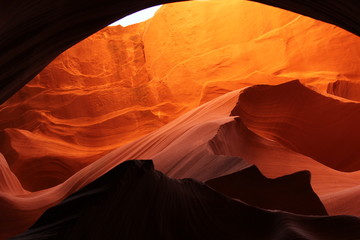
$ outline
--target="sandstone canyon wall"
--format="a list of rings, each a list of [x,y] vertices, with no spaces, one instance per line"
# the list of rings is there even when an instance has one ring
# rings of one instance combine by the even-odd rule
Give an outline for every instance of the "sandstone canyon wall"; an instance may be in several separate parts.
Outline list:
[[[120,26],[106,28],[63,53],[31,82],[3,105],[0,111],[1,116],[2,142],[0,148],[15,173],[26,188],[33,190],[49,187],[58,184],[86,165],[113,149],[148,133],[203,103],[232,90],[255,84],[276,84],[296,79],[325,93],[328,83],[336,81],[356,81],[359,77],[359,67],[354,60],[359,58],[360,50],[357,37],[340,28],[297,14],[251,2],[233,0],[225,2],[219,1],[165,4],[154,18],[146,22],[124,28]],[[28,171],[27,167],[30,163],[38,166],[35,174]],[[58,174],[46,174],[45,164]],[[22,150],[23,145],[29,146],[27,151]]]
[[[105,28],[60,55],[28,84],[0,107],[0,141],[1,162],[0,209],[9,209],[0,220],[0,238],[11,236],[27,229],[44,211],[103,175],[122,162],[131,159],[152,159],[156,169],[173,178],[193,178],[199,181],[207,181],[210,187],[230,198],[258,207],[311,215],[328,213],[332,215],[345,214],[360,216],[359,202],[360,154],[358,149],[360,110],[358,91],[360,72],[360,38],[338,27],[290,12],[252,2],[231,0],[227,1],[214,0],[164,5],[151,20],[124,28],[119,26]],[[285,214],[286,218],[307,229],[310,235],[318,230],[320,239],[331,239],[323,232],[330,226],[319,223],[313,230],[303,221],[320,221]],[[359,218],[351,219],[349,225],[349,237],[358,237]],[[44,223],[53,221],[40,219],[33,229],[42,228]],[[165,190],[176,196],[178,185]],[[341,228],[334,236],[341,236],[347,228]],[[200,201],[207,202],[207,194],[199,196]],[[32,229],[25,239],[34,237]],[[255,186],[262,194],[254,195]],[[74,197],[64,201],[71,205]],[[292,204],[286,204],[286,199],[292,199]],[[265,209],[260,218],[269,213]],[[249,182],[239,185],[245,178]],[[245,188],[243,196],[238,190]]]

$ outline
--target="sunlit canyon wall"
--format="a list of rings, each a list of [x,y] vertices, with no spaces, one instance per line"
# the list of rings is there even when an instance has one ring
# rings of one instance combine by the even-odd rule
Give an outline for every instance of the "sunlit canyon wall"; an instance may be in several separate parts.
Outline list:
[[[164,5],[151,20],[127,27],[116,26],[103,29],[60,55],[27,85],[0,107],[0,121],[3,182],[0,191],[11,196],[24,196],[32,199],[30,214],[8,232],[16,233],[27,228],[48,208],[125,160],[151,158],[156,168],[171,177],[180,178],[191,177],[201,181],[207,181],[210,186],[232,198],[239,199],[259,207],[305,214],[343,214],[360,215],[360,152],[358,146],[360,139],[360,84],[360,38],[338,27],[290,12],[252,2],[230,0],[226,1],[202,1]],[[292,200],[295,206],[286,206],[286,201],[274,206],[261,200],[268,194],[248,199],[248,195],[225,187],[231,182],[237,182],[249,175],[262,182],[259,178],[278,178],[304,170],[310,171],[311,181],[307,172],[286,180],[288,192],[306,185],[300,192],[311,202],[311,210],[298,208],[303,203]],[[246,168],[248,172],[223,179],[214,179]],[[17,212],[23,202],[15,199],[12,204]],[[52,196],[45,201],[38,190]],[[11,219],[17,220],[21,214],[9,214]],[[261,171],[248,169],[253,164]],[[257,184],[255,189],[263,189]]]

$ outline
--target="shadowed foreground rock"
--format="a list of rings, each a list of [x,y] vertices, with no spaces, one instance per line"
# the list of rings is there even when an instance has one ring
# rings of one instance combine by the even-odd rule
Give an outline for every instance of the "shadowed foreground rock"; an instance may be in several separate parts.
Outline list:
[[[267,209],[280,210],[299,214],[310,215],[327,215],[326,211],[318,196],[314,192],[311,187],[310,180],[310,171],[303,171],[281,177],[274,179],[269,179],[263,176],[256,166],[252,166],[241,171],[207,181],[206,184],[215,190],[224,194],[230,197],[238,199],[251,205]]]
[[[38,221],[25,233],[12,239],[20,240],[41,239],[255,239],[313,239],[335,240],[357,239],[360,235],[360,219],[356,217],[346,216],[325,217],[305,216],[295,215],[282,212],[273,212],[260,209],[230,199],[217,193],[201,183],[191,179],[176,180],[169,178],[160,172],[155,170],[151,161],[141,160],[135,160],[122,163],[104,175],[69,197],[58,205],[46,211]]]

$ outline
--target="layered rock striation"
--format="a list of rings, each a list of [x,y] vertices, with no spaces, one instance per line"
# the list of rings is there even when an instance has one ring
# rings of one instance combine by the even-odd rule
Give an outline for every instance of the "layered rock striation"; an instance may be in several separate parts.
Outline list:
[[[133,239],[149,236],[166,239],[212,237],[228,239],[243,237],[254,239],[302,238],[307,239],[359,239],[360,194],[359,135],[360,107],[358,93],[360,46],[358,37],[338,27],[293,13],[247,1],[223,0],[180,3],[163,6],[151,20],[128,27],[107,27],[62,54],[22,89],[0,107],[0,240],[25,232],[16,239],[73,239],[96,235],[89,230],[89,219],[96,218],[113,223],[110,233],[103,224],[97,234],[110,238],[122,236]],[[144,214],[152,225],[139,224],[140,228],[124,233],[131,222],[137,222]],[[147,161],[125,162],[130,159],[152,159],[153,164]],[[172,222],[165,219],[175,215],[179,217]],[[266,234],[262,236],[259,229],[265,229]],[[191,212],[179,211],[188,207]],[[354,215],[328,217],[327,215]],[[253,218],[250,227],[246,221]]]
[[[342,29],[326,23],[279,9],[251,2],[231,0],[183,3],[164,5],[152,19],[146,22],[127,27],[108,27],[63,53],[13,97],[0,107],[0,124],[1,136],[0,151],[6,158],[10,167],[26,189],[33,191],[57,185],[79,170],[114,149],[151,132],[190,110],[229,91],[256,84],[278,84],[297,79],[322,93],[329,92],[339,95],[338,90],[332,91],[327,88],[338,81],[352,83],[359,79],[359,66],[353,62],[360,57],[359,38]],[[36,166],[36,173],[29,170],[29,166]],[[52,173],[47,172],[45,165],[50,167]],[[323,161],[332,161],[324,156]]]

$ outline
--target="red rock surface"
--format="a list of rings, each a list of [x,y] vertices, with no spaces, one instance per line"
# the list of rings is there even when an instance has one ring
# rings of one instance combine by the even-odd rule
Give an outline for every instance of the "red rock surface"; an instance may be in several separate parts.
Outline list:
[[[166,115],[160,116],[162,109],[174,109],[161,85],[151,84],[145,69],[145,58],[141,39],[145,24],[139,24],[125,28],[120,26],[109,27],[90,37],[61,55],[18,93],[1,107],[1,119],[2,139],[8,139],[1,143],[1,152],[6,156],[12,169],[18,176],[24,187],[30,190],[38,190],[53,186],[63,181],[81,168],[97,159],[106,152],[162,126],[167,119]],[[28,165],[37,166],[36,171],[28,171]],[[50,174],[46,169],[51,166]]]
[[[327,90],[328,93],[337,96],[347,99],[356,101],[360,101],[360,83],[357,81],[351,81],[337,80],[337,81],[329,83]]]
[[[120,26],[106,28],[70,49],[61,55],[12,98],[2,105],[0,110],[2,135],[0,150],[5,156],[11,168],[27,190],[39,190],[59,184],[81,168],[94,161],[107,152],[154,130],[193,108],[227,92],[254,84],[277,84],[297,78],[325,93],[328,84],[337,80],[354,80],[359,78],[359,67],[354,62],[360,55],[360,50],[357,37],[337,27],[297,14],[251,2],[233,0],[225,2],[217,1],[169,4],[162,7],[156,16],[147,22],[124,28]],[[28,171],[28,165],[39,166],[36,173]],[[52,166],[50,175],[43,165]]]
[[[286,11],[250,2],[233,0],[229,1],[204,1],[166,5],[149,21],[128,27],[107,27],[62,54],[19,92],[0,107],[1,153],[5,156],[0,158],[0,209],[4,213],[0,218],[0,239],[24,231],[47,209],[102,175],[120,163],[129,159],[153,159],[157,169],[174,178],[195,178],[201,182],[243,170],[254,163],[266,178],[277,178],[305,170],[311,172],[311,185],[330,215],[347,214],[360,216],[360,171],[358,143],[360,134],[359,121],[360,107],[357,102],[357,91],[352,88],[360,77],[360,68],[357,63],[360,58],[360,41],[358,37],[338,27]]]

